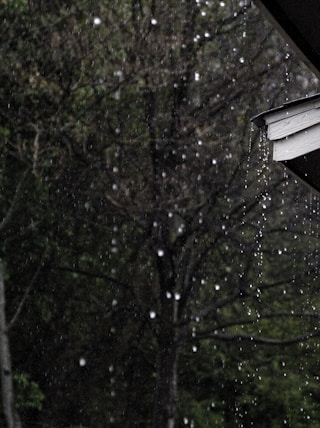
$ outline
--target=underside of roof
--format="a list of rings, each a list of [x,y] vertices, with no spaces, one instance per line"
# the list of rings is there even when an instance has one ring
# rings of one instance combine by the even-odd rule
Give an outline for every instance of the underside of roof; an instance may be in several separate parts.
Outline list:
[[[295,176],[301,180],[310,187],[314,192],[314,190],[320,193],[320,171],[319,167],[320,163],[320,149],[294,159],[282,162]]]
[[[255,4],[260,8],[263,13],[280,32],[298,55],[316,75],[320,79],[320,0],[255,0]],[[320,149],[316,149],[305,153],[301,156],[281,161],[291,172],[314,190],[320,193]],[[312,97],[292,101],[279,107],[260,114],[252,119],[255,124],[262,128],[266,127],[270,115],[278,115],[282,112],[286,112],[300,105],[309,105],[313,102],[319,100],[320,94],[317,94]],[[305,138],[300,139],[306,148],[308,143],[307,133]]]
[[[313,72],[320,78],[320,0],[255,0],[255,4],[259,7],[267,18],[277,27],[280,32]]]

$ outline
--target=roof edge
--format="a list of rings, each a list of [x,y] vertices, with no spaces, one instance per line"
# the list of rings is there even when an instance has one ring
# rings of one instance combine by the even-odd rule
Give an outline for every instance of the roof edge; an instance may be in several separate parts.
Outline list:
[[[250,119],[251,121],[252,122],[260,128],[262,128],[266,125],[265,122],[265,116],[268,114],[273,113],[290,108],[297,105],[307,102],[314,101],[318,99],[320,99],[320,93],[316,93],[316,94],[309,96],[301,98],[288,102],[285,103],[278,107],[267,110],[256,115]]]

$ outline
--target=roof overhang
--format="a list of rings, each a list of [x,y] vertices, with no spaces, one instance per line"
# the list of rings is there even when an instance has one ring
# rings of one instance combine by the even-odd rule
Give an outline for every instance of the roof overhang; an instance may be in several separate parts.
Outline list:
[[[300,179],[314,190],[320,192],[320,93],[311,97],[297,100],[285,104],[279,107],[262,113],[254,117],[252,121],[258,126],[265,129],[272,144],[273,159],[281,162]],[[261,9],[264,14],[276,27],[299,56],[320,79],[320,0],[255,0],[255,4]],[[297,123],[303,124],[298,129],[296,129]],[[288,157],[285,153],[291,153]]]
[[[273,160],[280,162],[286,166],[291,172],[314,190],[320,193],[320,93],[312,96],[296,100],[286,103],[279,107],[264,112],[252,118],[253,123],[265,131],[268,139],[270,141],[272,156]]]

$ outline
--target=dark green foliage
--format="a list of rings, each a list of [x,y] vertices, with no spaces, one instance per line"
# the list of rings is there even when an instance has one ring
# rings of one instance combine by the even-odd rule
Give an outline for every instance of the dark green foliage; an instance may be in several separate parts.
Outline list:
[[[266,146],[256,131],[250,133],[249,117],[257,112],[315,89],[317,84],[261,18],[255,9],[237,1],[223,2],[102,1],[97,6],[85,0],[73,2],[12,1],[3,2],[0,15],[3,26],[0,55],[0,179],[1,257],[6,263],[7,307],[13,363],[17,378],[17,400],[24,426],[63,427],[149,427],[156,410],[160,384],[168,385],[160,355],[177,356],[178,374],[177,427],[247,427],[318,426],[317,342],[271,347],[258,342],[268,338],[273,342],[318,334],[318,200],[269,162]],[[290,69],[291,81],[285,81]]]

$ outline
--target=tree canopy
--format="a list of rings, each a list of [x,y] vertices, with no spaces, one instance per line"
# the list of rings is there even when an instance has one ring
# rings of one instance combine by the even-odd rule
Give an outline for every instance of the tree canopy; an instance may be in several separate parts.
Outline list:
[[[318,82],[248,1],[197,1],[106,0],[94,5],[89,1],[10,0],[1,2],[0,87],[0,208],[1,258],[5,267],[6,315],[11,351],[16,408],[23,427],[181,427],[318,426],[319,420],[316,410],[319,400],[317,369],[318,325],[319,200],[280,167],[271,163],[266,139],[250,126],[250,116],[286,100],[315,92]]]

